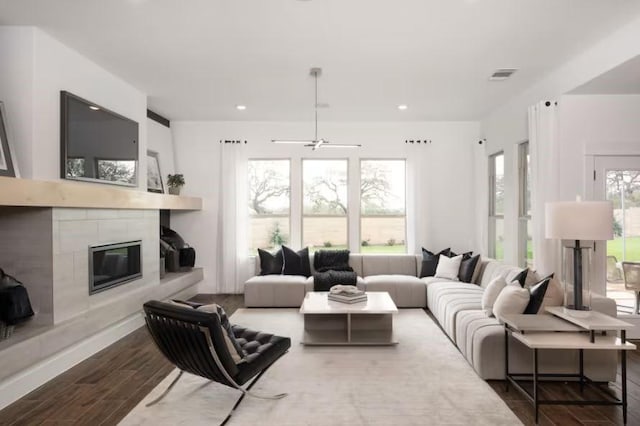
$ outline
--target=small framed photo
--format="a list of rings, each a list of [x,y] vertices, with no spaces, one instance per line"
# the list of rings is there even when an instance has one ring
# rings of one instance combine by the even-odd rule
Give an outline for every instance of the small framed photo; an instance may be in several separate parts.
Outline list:
[[[157,151],[147,150],[147,188],[148,192],[160,193],[164,193],[164,189],[163,185],[162,176],[160,169],[159,160],[159,155]]]
[[[4,104],[0,101],[0,176],[18,177],[17,168],[14,163],[15,159],[12,154],[12,148],[9,142],[6,120],[6,114]]]

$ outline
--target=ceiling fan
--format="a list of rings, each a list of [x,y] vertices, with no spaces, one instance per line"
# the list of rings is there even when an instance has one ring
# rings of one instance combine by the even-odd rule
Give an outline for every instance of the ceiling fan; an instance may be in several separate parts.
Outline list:
[[[289,140],[273,139],[272,143],[293,144],[301,144],[307,147],[311,147],[313,151],[322,148],[358,148],[362,146],[359,144],[338,144],[332,143],[325,139],[318,138],[318,77],[322,74],[322,69],[313,67],[310,71],[310,74],[314,77],[315,83],[315,101],[314,105],[315,117],[315,134],[314,139],[304,140]]]

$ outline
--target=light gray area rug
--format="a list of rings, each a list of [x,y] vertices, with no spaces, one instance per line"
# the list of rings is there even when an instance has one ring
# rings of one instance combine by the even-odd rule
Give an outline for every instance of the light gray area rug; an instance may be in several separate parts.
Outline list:
[[[484,380],[480,379],[458,351],[426,313],[419,309],[402,309],[394,319],[394,328],[399,345],[389,347],[307,347],[299,344],[303,328],[303,320],[297,309],[239,309],[231,318],[231,322],[293,338],[291,351],[273,365],[251,390],[257,393],[270,395],[287,392],[288,396],[280,400],[264,400],[246,397],[227,424],[232,425],[434,425],[518,425],[520,421]],[[189,374],[184,375],[164,400],[148,409],[145,405],[165,389],[177,374],[176,369],[119,423],[125,425],[214,425],[222,422],[239,396],[240,392]]]

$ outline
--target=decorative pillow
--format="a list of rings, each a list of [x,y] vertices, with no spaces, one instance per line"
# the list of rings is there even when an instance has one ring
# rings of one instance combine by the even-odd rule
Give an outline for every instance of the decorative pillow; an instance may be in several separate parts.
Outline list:
[[[504,287],[498,296],[493,306],[493,313],[497,319],[502,319],[505,315],[514,314],[522,314],[528,305],[530,299],[530,295],[528,290],[520,287],[519,283],[513,283]]]
[[[546,277],[531,287],[529,288],[530,296],[530,300],[523,314],[537,314],[541,307],[548,287],[549,282],[554,275],[549,275],[551,276]]]
[[[473,251],[471,251],[469,252],[462,253],[459,255],[471,257],[473,255]],[[450,258],[458,256],[458,254],[452,251],[450,251],[448,255]]]
[[[443,278],[451,280],[458,281],[458,275],[463,256],[459,255],[451,258],[441,255],[437,265],[436,272],[434,276],[438,278]]]
[[[514,277],[513,282],[517,281],[520,285],[520,286],[524,288],[526,283],[526,279],[528,274],[528,268],[526,268],[523,270]]]
[[[439,253],[435,254],[432,252],[422,247],[422,264],[420,278],[433,276],[435,275],[440,255],[449,256],[450,248],[443,249]]]
[[[282,249],[275,253],[275,255],[267,251],[258,248],[258,253],[260,261],[260,269],[261,267],[260,275],[278,275],[282,274],[284,259],[283,261],[283,256]]]
[[[536,271],[530,270],[529,270],[526,277],[525,283],[525,287],[529,288],[530,287],[534,285],[541,279],[537,273]]]
[[[215,314],[219,317],[221,325],[224,331],[224,337],[228,352],[231,356],[236,364],[243,362],[246,355],[237,341],[233,332],[231,325],[223,308],[216,304],[212,304],[208,305],[203,305],[195,309],[199,311]]]
[[[297,252],[283,245],[282,250],[284,262],[282,274],[287,275],[301,275],[307,277],[311,276],[310,269],[310,263],[309,259],[308,248],[305,248]]]
[[[470,254],[464,254],[461,263],[458,275],[458,279],[463,282],[467,283],[471,283],[473,279],[475,270],[479,262],[480,255],[473,256]]]
[[[501,292],[507,285],[506,280],[502,277],[496,277],[488,284],[483,293],[482,298],[482,308],[485,312],[486,315],[490,317],[493,316],[493,311],[492,309],[496,300]]]

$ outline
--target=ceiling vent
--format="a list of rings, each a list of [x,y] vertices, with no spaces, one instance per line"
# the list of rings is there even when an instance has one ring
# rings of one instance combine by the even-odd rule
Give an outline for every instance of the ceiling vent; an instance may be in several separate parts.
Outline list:
[[[511,75],[517,71],[517,69],[497,69],[489,78],[490,81],[502,81],[508,79]]]

